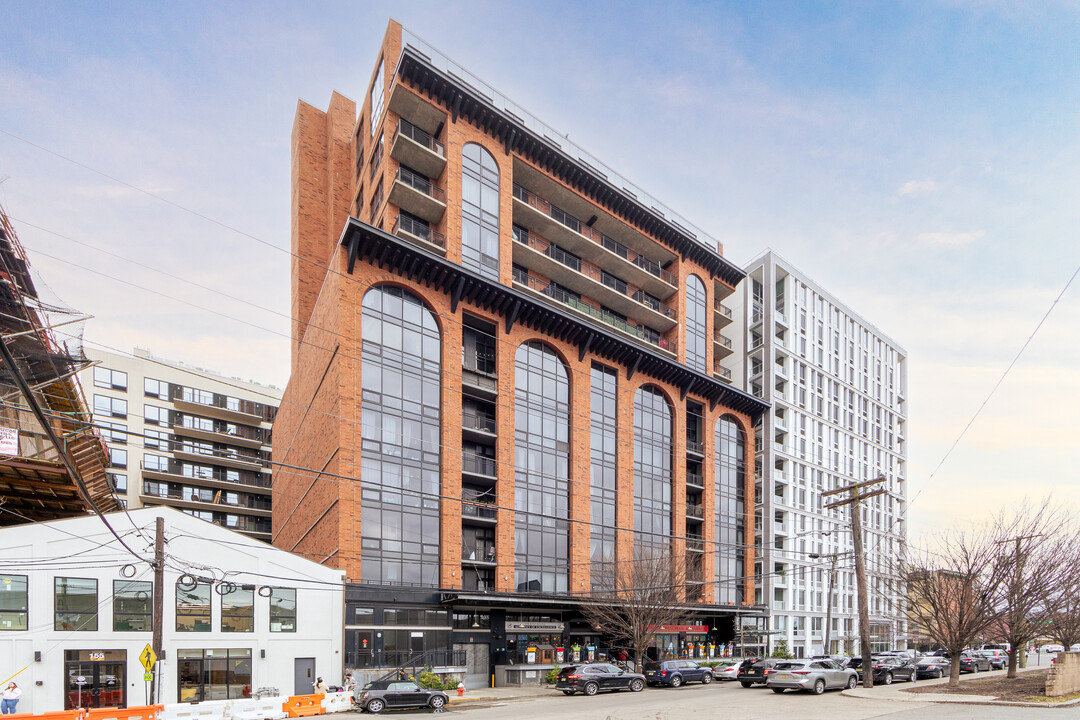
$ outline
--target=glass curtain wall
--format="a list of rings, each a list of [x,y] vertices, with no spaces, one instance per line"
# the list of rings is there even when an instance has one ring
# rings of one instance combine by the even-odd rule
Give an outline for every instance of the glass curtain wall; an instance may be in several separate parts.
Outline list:
[[[499,280],[499,168],[492,154],[476,143],[468,143],[462,149],[462,264],[488,278]]]
[[[639,554],[665,555],[671,553],[670,540],[672,530],[673,426],[672,411],[664,395],[655,387],[645,386],[638,389],[635,394],[634,419],[635,428],[634,445],[634,517],[635,541]]]
[[[441,335],[433,315],[418,297],[398,287],[382,286],[369,290],[363,298],[362,331],[362,453],[361,580],[379,584],[409,584],[437,588],[439,580],[440,408]]]
[[[703,283],[697,276],[691,275],[687,278],[686,289],[686,364],[692,368],[707,373],[707,294]]]
[[[744,601],[745,517],[745,437],[742,428],[732,416],[726,415],[718,419],[715,426],[716,469],[715,476],[716,520],[716,569],[718,585],[718,602],[740,604]]]
[[[518,592],[566,593],[568,589],[569,392],[570,387],[567,367],[551,348],[539,342],[528,342],[519,347],[516,354],[515,433],[515,583]]]
[[[594,363],[591,370],[591,520],[590,554],[591,566],[591,585],[593,590],[610,589],[613,585],[612,565],[615,560],[616,516],[616,502],[617,416],[616,411],[617,371]]]

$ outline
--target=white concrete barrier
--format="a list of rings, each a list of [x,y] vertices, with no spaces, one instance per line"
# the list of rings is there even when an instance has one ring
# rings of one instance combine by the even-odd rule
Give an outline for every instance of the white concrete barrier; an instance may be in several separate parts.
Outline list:
[[[233,700],[227,711],[229,720],[279,720],[288,716],[282,708],[283,703],[287,701],[287,697],[266,697],[268,698],[254,699],[247,698]]]
[[[161,720],[224,720],[227,716],[226,712],[227,708],[233,701],[227,700],[219,700],[194,703],[165,704]]]
[[[322,707],[325,713],[330,713],[343,712],[352,710],[352,694],[348,692],[343,691],[339,692],[329,693],[325,695],[322,701]]]

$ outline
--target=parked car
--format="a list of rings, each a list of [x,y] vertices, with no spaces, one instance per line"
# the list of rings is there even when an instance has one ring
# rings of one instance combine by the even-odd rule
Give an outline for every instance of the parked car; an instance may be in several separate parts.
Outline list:
[[[442,691],[422,688],[414,681],[383,680],[368,683],[356,693],[356,704],[363,710],[373,713],[378,713],[385,709],[414,708],[429,707],[436,710],[441,710],[449,700],[448,694]]]
[[[836,662],[830,659],[821,659],[817,660],[791,660],[778,662],[767,677],[766,684],[774,693],[781,693],[788,689],[804,690],[820,695],[827,689],[855,688],[858,682],[857,674],[854,670],[843,668]]]
[[[555,687],[567,695],[573,695],[578,692],[591,696],[603,691],[617,691],[627,689],[633,692],[640,692],[646,685],[645,675],[625,671],[609,663],[592,663],[594,664],[574,665],[563,667],[558,674]]]
[[[737,678],[744,688],[748,688],[755,684],[765,684],[768,675],[772,673],[777,663],[783,661],[773,658],[767,658],[744,661],[741,666]]]
[[[1004,669],[1008,663],[1008,655],[1004,650],[996,649],[983,649],[976,652],[988,659],[990,663],[991,669]]]
[[[708,685],[713,679],[713,671],[708,667],[702,666],[692,660],[666,660],[664,661],[647,661],[643,668],[647,684],[651,686],[658,684],[670,685],[672,687],[678,687],[687,682],[698,681]]]
[[[896,679],[901,679],[914,682],[917,678],[917,668],[915,663],[907,658],[893,655],[882,654],[871,656],[871,668],[875,684],[890,684]],[[861,658],[852,658],[847,667],[856,671],[860,682],[863,680],[864,665]]]
[[[991,669],[989,661],[985,656],[979,655],[970,652],[966,652],[960,655],[960,673],[971,672],[976,673],[984,670],[988,671]]]
[[[1048,644],[1040,647],[1038,652],[1045,653],[1056,653],[1064,651],[1064,647],[1059,644]]]
[[[932,656],[925,656],[919,659],[916,665],[916,674],[918,678],[941,678],[949,674],[950,670],[951,660],[943,656],[934,655]]]
[[[728,680],[732,681],[737,680],[739,670],[743,661],[739,660],[724,661],[715,667],[713,671],[716,678],[720,680]]]

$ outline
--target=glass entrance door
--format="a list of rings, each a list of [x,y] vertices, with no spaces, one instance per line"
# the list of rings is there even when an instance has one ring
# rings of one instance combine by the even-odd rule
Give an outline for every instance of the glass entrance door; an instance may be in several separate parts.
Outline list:
[[[65,676],[66,682],[65,709],[111,707],[126,707],[126,650],[112,650],[100,651],[76,650],[65,652]]]

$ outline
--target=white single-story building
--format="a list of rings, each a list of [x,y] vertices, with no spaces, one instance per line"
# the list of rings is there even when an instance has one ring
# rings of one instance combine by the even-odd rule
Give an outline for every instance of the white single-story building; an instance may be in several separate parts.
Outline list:
[[[262,688],[276,688],[284,695],[310,692],[313,679],[321,675],[329,685],[341,685],[343,628],[343,573],[169,507],[150,507],[105,516],[138,558],[123,547],[98,516],[90,516],[0,528],[0,681],[10,676],[24,691],[16,711],[37,713],[79,707],[146,705],[149,689],[140,657],[152,639],[155,519],[165,518],[165,558],[161,703],[248,697]]]

